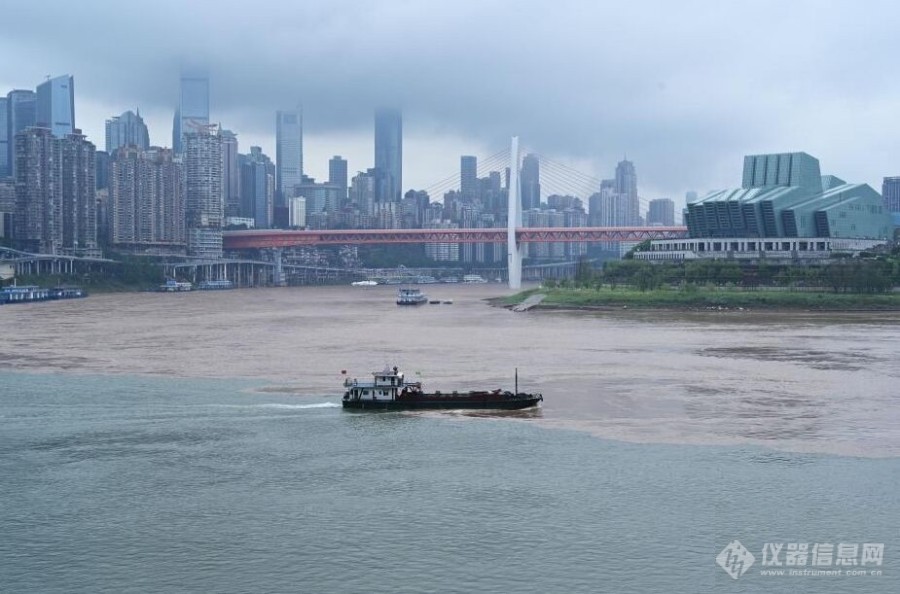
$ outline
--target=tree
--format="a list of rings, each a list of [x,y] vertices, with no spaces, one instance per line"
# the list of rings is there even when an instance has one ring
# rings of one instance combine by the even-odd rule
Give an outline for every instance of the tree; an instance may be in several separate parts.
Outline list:
[[[584,257],[580,257],[577,263],[575,275],[575,285],[581,287],[587,287],[591,285],[595,276],[594,271],[589,261]]]

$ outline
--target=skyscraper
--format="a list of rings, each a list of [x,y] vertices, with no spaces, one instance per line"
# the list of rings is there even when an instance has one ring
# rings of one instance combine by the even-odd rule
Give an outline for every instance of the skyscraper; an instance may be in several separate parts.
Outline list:
[[[339,192],[339,202],[343,203],[347,199],[348,193],[348,170],[347,161],[340,156],[334,156],[329,162],[329,184],[337,187]]]
[[[78,131],[63,138],[55,137],[49,128],[31,127],[16,135],[16,238],[25,250],[43,253],[61,253],[77,255],[96,255],[97,245],[95,158],[95,147]]]
[[[540,207],[541,192],[539,158],[533,154],[527,154],[523,159],[520,178],[520,189],[523,212],[532,209]]]
[[[674,226],[674,203],[671,199],[665,198],[649,200],[647,219],[647,225]]]
[[[0,97],[0,180],[11,175],[9,163],[9,147],[8,112],[7,105],[9,100],[5,97]]]
[[[16,165],[16,135],[27,128],[35,125],[35,93],[30,90],[13,90],[8,93],[6,102],[8,153],[7,165],[8,175],[15,177]]]
[[[352,182],[349,192],[349,199],[363,215],[371,215],[374,211],[377,181],[377,174],[374,168],[364,172],[359,172],[352,178]]]
[[[254,219],[255,228],[269,228],[273,225],[275,189],[275,167],[268,156],[262,153],[262,148],[255,146],[251,146],[249,155],[241,155],[240,159],[241,181],[241,203],[240,216]]]
[[[61,137],[74,133],[75,127],[74,86],[73,76],[65,75],[49,79],[36,87],[36,105],[35,120],[38,125],[50,128],[54,136]]]
[[[615,175],[616,193],[624,203],[624,218],[620,224],[629,226],[640,225],[640,205],[637,188],[637,180],[636,171],[632,162],[624,160],[617,164]]]
[[[477,163],[477,157],[464,155],[460,159],[460,191],[464,198],[471,200],[475,198],[478,192]]]
[[[76,128],[72,133],[61,140],[63,164],[63,194],[62,198],[63,246],[70,254],[91,254],[97,252],[96,171],[95,146]]]
[[[54,138],[50,129],[32,127],[15,135],[16,189],[15,236],[20,248],[30,252],[54,254],[62,252],[62,160],[60,143]]]
[[[184,151],[186,226],[188,255],[197,257],[218,258],[222,257],[222,229],[224,210],[222,139],[214,125],[184,134]]]
[[[146,125],[140,115],[139,110],[137,114],[129,110],[106,121],[105,125],[106,145],[106,152],[111,154],[118,148],[124,146],[135,146],[143,150],[149,149],[149,133]]]
[[[110,155],[106,151],[95,151],[96,171],[96,186],[98,190],[108,188],[110,163]]]
[[[189,133],[202,132],[209,124],[209,78],[204,75],[200,76],[182,75],[180,82],[180,99],[173,123],[173,148],[178,155],[184,152],[183,137]]]
[[[183,196],[183,166],[175,157],[172,150],[155,147],[145,151],[131,145],[118,148],[111,158],[109,193],[110,201],[110,243],[134,247],[142,246],[159,248],[161,244],[176,247],[183,247],[185,239],[185,212]]]
[[[885,177],[883,181],[882,193],[884,205],[888,212],[895,213],[900,212],[900,177]]]
[[[239,146],[237,135],[229,130],[222,130],[220,134],[222,138],[223,166],[224,211],[226,217],[240,216],[241,192],[241,174],[239,158]]]
[[[402,195],[402,116],[399,109],[378,109],[375,113],[375,130],[374,155],[377,178],[375,198],[377,202],[399,202]]]
[[[302,138],[303,130],[302,109],[299,105],[294,111],[277,111],[276,117],[276,199],[279,206],[285,206],[287,198],[296,196],[296,186],[302,183],[303,167],[303,142]]]

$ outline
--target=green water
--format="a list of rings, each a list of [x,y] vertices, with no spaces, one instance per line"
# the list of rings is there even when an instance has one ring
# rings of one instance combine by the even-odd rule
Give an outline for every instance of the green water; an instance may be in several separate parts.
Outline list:
[[[359,414],[340,410],[337,396],[299,396],[255,390],[262,382],[12,373],[0,372],[0,591],[9,592],[900,592],[898,557],[900,461],[779,452],[757,447],[631,444],[543,426],[529,418],[474,418],[456,414]],[[760,553],[765,542],[885,543],[881,577],[775,577],[760,575]],[[735,581],[715,563],[716,554],[736,538],[757,556],[757,564]]]

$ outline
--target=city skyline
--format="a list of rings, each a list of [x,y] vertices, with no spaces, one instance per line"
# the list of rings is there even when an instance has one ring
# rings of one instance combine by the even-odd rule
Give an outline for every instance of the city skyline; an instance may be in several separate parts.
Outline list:
[[[404,114],[404,189],[424,187],[456,171],[459,154],[486,156],[503,148],[513,133],[523,138],[523,149],[553,156],[599,178],[625,152],[640,166],[644,198],[669,196],[680,202],[686,190],[710,190],[730,185],[732,162],[744,154],[806,149],[839,166],[847,175],[878,187],[883,177],[897,174],[894,163],[900,142],[884,132],[900,123],[892,108],[896,76],[872,77],[870,72],[892,72],[889,57],[898,44],[889,25],[900,9],[888,3],[869,3],[865,11],[848,2],[830,3],[825,11],[805,1],[785,6],[766,1],[742,7],[695,1],[678,8],[659,2],[639,2],[626,6],[567,1],[551,10],[518,5],[465,2],[428,8],[388,1],[351,11],[347,5],[311,2],[298,6],[266,1],[250,16],[236,3],[198,4],[196,10],[219,34],[200,38],[190,20],[163,18],[177,6],[165,1],[142,25],[144,36],[124,42],[130,21],[103,2],[86,2],[74,7],[23,6],[0,23],[4,50],[15,57],[0,74],[2,88],[30,88],[47,73],[69,73],[78,78],[79,127],[96,143],[102,144],[102,124],[109,116],[140,106],[155,145],[167,146],[181,68],[199,64],[209,71],[211,118],[239,134],[243,146],[256,145],[274,156],[273,112],[299,100],[306,106],[305,168],[311,177],[326,178],[328,157],[341,153],[354,173],[372,166],[371,111],[378,105],[400,105]],[[131,48],[121,54],[78,42],[81,33],[29,24],[63,22],[78,17],[103,28],[107,42]],[[451,52],[420,51],[448,29],[467,22],[467,43]],[[764,48],[734,33],[760,28],[781,42]],[[259,34],[258,51],[248,52],[230,40],[247,32]],[[824,122],[839,122],[855,134],[838,138]],[[510,44],[491,22],[520,33]],[[402,31],[405,41],[400,45],[377,43]],[[517,93],[530,72],[540,81]],[[554,44],[528,44],[527,39],[554,38]],[[777,8],[779,19],[766,18]]]

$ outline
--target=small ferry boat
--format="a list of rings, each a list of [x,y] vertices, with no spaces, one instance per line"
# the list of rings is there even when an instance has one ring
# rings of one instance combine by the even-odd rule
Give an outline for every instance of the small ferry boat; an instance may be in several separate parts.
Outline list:
[[[480,275],[476,274],[467,274],[469,275],[464,275],[463,280],[464,283],[475,284],[480,284],[489,282]]]
[[[74,286],[58,286],[51,289],[50,292],[49,298],[57,300],[62,299],[74,299],[87,297],[87,292],[80,287]]]
[[[233,281],[225,279],[219,280],[205,280],[200,282],[197,286],[198,290],[227,290],[235,288]]]
[[[398,296],[396,301],[397,305],[420,305],[428,302],[428,298],[419,289],[413,288],[400,288],[398,294]]]
[[[161,292],[185,292],[190,291],[194,288],[191,282],[181,282],[170,278],[163,284],[159,286],[158,290]]]
[[[443,393],[439,391],[429,393],[424,391],[421,382],[408,382],[402,372],[396,366],[380,372],[373,372],[373,381],[363,381],[347,378],[344,383],[345,391],[342,401],[343,408],[349,409],[398,411],[403,410],[440,409],[521,409],[537,406],[543,399],[541,394],[518,392],[517,377],[515,391],[491,390]]]

